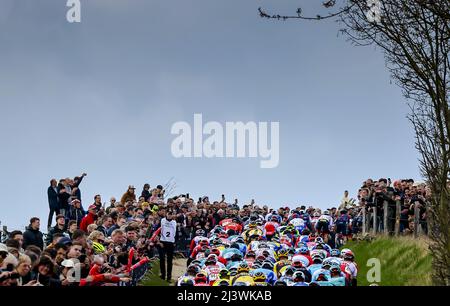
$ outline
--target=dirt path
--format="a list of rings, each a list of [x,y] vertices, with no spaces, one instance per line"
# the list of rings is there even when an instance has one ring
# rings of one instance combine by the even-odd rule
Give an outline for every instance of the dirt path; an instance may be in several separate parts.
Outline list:
[[[177,281],[179,277],[183,275],[186,271],[186,267],[187,259],[179,258],[181,259],[175,259],[173,263],[172,274],[172,279],[175,281]]]

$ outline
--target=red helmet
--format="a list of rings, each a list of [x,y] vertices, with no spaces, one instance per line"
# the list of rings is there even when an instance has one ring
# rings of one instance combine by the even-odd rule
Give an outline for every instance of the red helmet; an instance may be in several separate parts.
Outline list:
[[[209,243],[207,239],[202,239],[201,241],[200,239],[199,245],[203,245],[201,246],[205,245],[208,245]]]
[[[201,272],[199,273],[195,276],[195,280],[194,278],[196,284],[201,283],[206,283],[208,282],[207,275],[205,273]]]
[[[266,234],[266,235],[270,235],[270,236],[275,234],[276,230],[276,229],[273,223],[266,223],[264,227]]]
[[[212,248],[210,251],[210,254],[213,254],[217,256],[218,258],[220,255],[220,250],[216,248]]]

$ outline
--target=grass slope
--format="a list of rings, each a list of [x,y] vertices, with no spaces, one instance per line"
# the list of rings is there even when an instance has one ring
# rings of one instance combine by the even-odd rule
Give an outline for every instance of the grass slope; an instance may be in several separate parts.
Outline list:
[[[356,257],[356,261],[358,265],[358,285],[366,286],[371,284],[367,280],[367,273],[371,266],[367,267],[367,261],[371,258],[379,258],[381,265],[381,282],[377,285],[386,286],[424,286],[431,285],[431,257],[428,251],[428,246],[425,238],[415,239],[408,237],[379,237],[372,241],[348,242],[345,247],[352,249]]]
[[[151,273],[147,272],[146,276],[143,278],[139,284],[141,286],[168,286],[171,284],[164,280],[162,280],[159,276],[160,274],[159,261],[155,261],[152,265]]]

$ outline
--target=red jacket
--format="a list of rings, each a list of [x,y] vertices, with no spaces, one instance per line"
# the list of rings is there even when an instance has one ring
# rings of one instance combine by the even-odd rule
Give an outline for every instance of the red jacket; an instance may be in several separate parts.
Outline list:
[[[121,280],[120,279],[118,276],[114,276],[109,280],[106,279],[104,275],[104,274],[93,275],[93,280],[90,282],[89,282],[85,279],[81,279],[79,285],[80,286],[84,286],[97,285],[97,284],[106,282],[111,283],[117,283]]]
[[[94,223],[95,221],[96,216],[94,214],[90,213],[88,213],[82,220],[80,224],[80,229],[85,232],[87,233],[87,228],[89,225]]]

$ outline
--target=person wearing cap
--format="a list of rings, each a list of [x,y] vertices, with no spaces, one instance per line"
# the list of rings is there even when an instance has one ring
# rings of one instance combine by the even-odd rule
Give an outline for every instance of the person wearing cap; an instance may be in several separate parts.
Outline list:
[[[135,202],[136,200],[135,188],[133,185],[129,185],[127,191],[125,192],[121,198],[120,202],[125,205],[128,202]]]
[[[76,199],[72,201],[68,211],[67,212],[66,217],[66,221],[76,221],[76,225],[78,226],[80,225],[83,218],[86,214],[86,213],[81,206],[81,202],[77,199]]]
[[[63,236],[68,236],[65,219],[66,218],[62,215],[57,215],[56,218],[56,224],[48,233],[46,239],[46,244],[49,245],[53,240],[53,235],[57,234],[58,233],[63,234]]]
[[[97,218],[97,208],[95,204],[93,204],[89,206],[88,210],[88,214],[84,217],[83,218],[80,224],[80,229],[86,233],[88,232],[87,227],[95,222]]]

